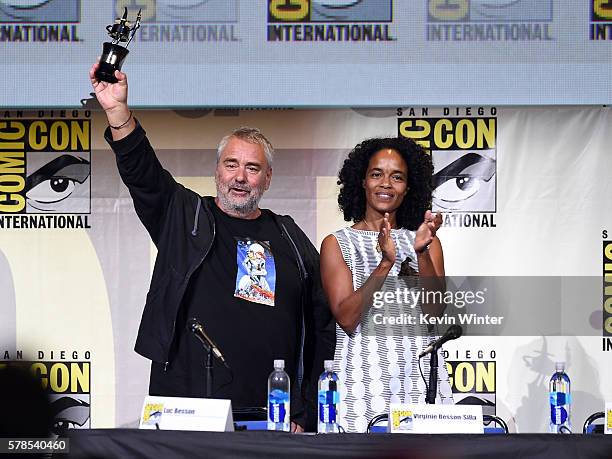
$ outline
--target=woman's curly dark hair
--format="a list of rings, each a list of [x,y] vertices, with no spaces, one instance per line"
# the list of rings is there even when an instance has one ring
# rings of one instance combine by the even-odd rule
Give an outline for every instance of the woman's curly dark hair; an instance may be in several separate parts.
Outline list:
[[[338,183],[341,187],[338,199],[339,206],[343,213],[345,221],[352,221],[356,223],[363,220],[365,216],[366,206],[365,191],[362,184],[365,178],[370,159],[377,152],[383,149],[393,149],[400,153],[407,165],[408,171],[408,192],[396,213],[397,227],[412,230],[416,230],[422,222],[425,211],[431,208],[433,164],[430,155],[420,146],[410,139],[404,138],[375,138],[365,140],[357,145],[349,154],[340,171]]]

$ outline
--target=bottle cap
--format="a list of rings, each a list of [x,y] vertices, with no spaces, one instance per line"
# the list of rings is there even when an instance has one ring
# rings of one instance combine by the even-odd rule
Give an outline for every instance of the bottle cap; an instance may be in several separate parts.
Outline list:
[[[563,372],[565,369],[565,362],[557,362],[555,363],[556,371],[559,372]]]
[[[284,360],[274,360],[274,368],[277,369],[284,369],[285,365],[285,364]]]
[[[324,369],[327,371],[333,371],[334,364],[334,360],[325,360],[324,363]]]

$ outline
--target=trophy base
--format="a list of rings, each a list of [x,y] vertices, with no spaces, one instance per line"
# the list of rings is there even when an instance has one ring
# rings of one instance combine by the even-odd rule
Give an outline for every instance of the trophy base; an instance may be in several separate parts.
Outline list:
[[[99,67],[95,74],[96,78],[101,81],[112,83],[116,83],[118,81],[114,74],[116,70],[121,70],[122,65],[125,58],[129,53],[128,49],[120,45],[107,42],[103,43],[103,52],[99,63]]]

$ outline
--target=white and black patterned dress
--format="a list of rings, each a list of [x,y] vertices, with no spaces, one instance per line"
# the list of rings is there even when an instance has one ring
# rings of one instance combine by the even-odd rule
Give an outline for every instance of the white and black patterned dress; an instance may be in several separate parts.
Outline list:
[[[376,415],[388,412],[389,403],[425,403],[425,384],[418,369],[418,353],[435,337],[428,333],[426,325],[408,325],[400,329],[393,327],[390,333],[375,333],[362,330],[363,321],[350,336],[336,324],[335,370],[340,380],[340,424],[348,432],[366,432],[368,422]],[[339,244],[344,260],[351,271],[354,289],[358,289],[382,260],[382,254],[377,250],[378,232],[345,228],[333,233]],[[394,277],[399,275],[401,263],[409,256],[411,268],[418,272],[418,265],[414,245],[415,232],[403,229],[393,229],[391,233],[397,252],[396,262],[389,274],[385,283],[394,282]],[[452,393],[443,357],[439,352],[438,383],[436,403],[453,403]],[[429,358],[422,358],[421,364],[426,380],[429,374]],[[398,314],[402,311],[389,310],[389,306],[385,306],[385,315]]]

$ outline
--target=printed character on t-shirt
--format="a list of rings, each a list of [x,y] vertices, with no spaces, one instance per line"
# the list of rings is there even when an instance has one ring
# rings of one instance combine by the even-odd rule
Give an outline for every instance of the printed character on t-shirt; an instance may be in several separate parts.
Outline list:
[[[253,302],[274,306],[274,289],[276,276],[274,258],[270,250],[270,244],[266,241],[253,241],[246,239],[237,239],[237,262],[238,266],[235,296]]]

